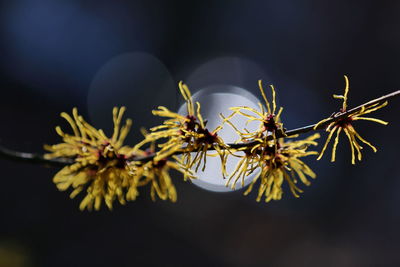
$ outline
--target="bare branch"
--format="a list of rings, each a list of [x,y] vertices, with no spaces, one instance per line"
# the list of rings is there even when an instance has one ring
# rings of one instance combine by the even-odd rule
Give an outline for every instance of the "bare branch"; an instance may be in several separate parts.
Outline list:
[[[288,136],[292,136],[305,133],[323,129],[329,124],[340,119],[345,117],[362,109],[363,107],[367,107],[374,104],[381,103],[400,95],[400,89],[391,93],[378,98],[372,100],[356,107],[345,112],[338,112],[328,120],[318,125],[318,126],[315,130],[314,128],[316,124],[314,124],[294,129],[283,132],[278,132],[276,135],[277,138]],[[0,146],[0,158],[17,161],[25,162],[35,164],[41,164],[49,166],[60,167],[74,163],[74,159],[68,158],[47,159],[41,154],[19,152],[8,149],[4,147]],[[250,147],[258,142],[249,142],[248,143],[226,144],[233,148]],[[126,159],[129,161],[135,160],[136,161],[146,162],[154,158],[155,154],[150,155],[145,157],[137,157],[130,159]],[[182,152],[177,152],[176,155],[184,153]],[[210,150],[214,150],[211,147]]]
[[[0,158],[17,161],[30,163],[35,164],[40,164],[57,167],[61,167],[66,165],[71,164],[75,161],[74,160],[70,158],[47,159],[41,154],[32,153],[20,152],[8,149],[2,146],[0,146]]]

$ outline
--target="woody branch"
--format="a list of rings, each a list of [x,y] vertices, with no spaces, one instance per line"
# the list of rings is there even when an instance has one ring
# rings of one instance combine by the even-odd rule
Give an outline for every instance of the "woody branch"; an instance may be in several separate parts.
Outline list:
[[[391,93],[367,102],[344,112],[334,112],[329,119],[320,124],[315,128],[316,124],[306,126],[290,130],[281,131],[276,133],[277,138],[292,136],[306,133],[318,130],[325,129],[327,125],[350,115],[362,109],[378,103],[382,103],[400,95],[400,89]],[[75,159],[69,158],[46,159],[43,154],[22,152],[12,150],[0,145],[0,157],[9,160],[55,167],[62,167],[73,163]],[[257,144],[257,140],[252,142],[242,143],[226,144],[231,148],[236,149],[246,147],[250,147]],[[155,157],[155,152],[144,157],[130,158],[126,160],[133,161],[137,161],[146,162],[151,160]],[[182,151],[178,151],[175,155],[184,153]],[[211,146],[208,150],[214,150]]]

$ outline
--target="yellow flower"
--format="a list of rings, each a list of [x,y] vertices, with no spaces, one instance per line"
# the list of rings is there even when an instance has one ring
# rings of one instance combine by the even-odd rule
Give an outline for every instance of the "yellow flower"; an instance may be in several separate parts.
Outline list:
[[[257,110],[250,107],[245,106],[239,107],[235,107],[229,108],[234,111],[231,115],[224,119],[225,122],[229,122],[229,119],[233,117],[234,115],[239,114],[249,119],[248,120],[247,123],[254,121],[259,121],[260,125],[258,130],[254,132],[248,132],[250,131],[243,132],[235,129],[241,138],[241,141],[251,141],[265,139],[271,134],[275,140],[277,131],[283,131],[283,125],[279,122],[280,118],[283,108],[280,108],[277,114],[275,114],[277,108],[276,101],[276,93],[273,85],[270,85],[272,93],[272,108],[270,103],[268,100],[264,91],[261,80],[259,80],[259,88],[267,109],[266,111],[261,103],[258,103],[260,110]],[[244,111],[250,111],[250,114]]]
[[[226,183],[228,187],[230,183],[232,189],[235,189],[236,184],[240,178],[242,186],[244,186],[244,178],[254,172],[259,166],[259,162],[263,160],[267,151],[276,151],[278,142],[277,141],[276,135],[279,131],[283,133],[283,125],[280,121],[280,116],[284,108],[280,108],[277,114],[275,114],[277,108],[276,101],[276,93],[273,85],[270,85],[272,94],[272,107],[264,91],[261,80],[259,80],[259,88],[267,109],[266,111],[262,104],[258,103],[260,110],[257,110],[246,106],[229,108],[234,112],[226,118],[221,113],[220,115],[224,122],[228,123],[235,131],[239,135],[239,139],[236,142],[248,143],[249,145],[238,149],[230,148],[230,152],[233,156],[241,158],[232,174],[229,177]],[[253,121],[260,121],[259,129],[253,132],[249,132],[246,128],[244,131],[239,130],[229,119],[237,114],[242,115],[248,119],[246,123]],[[233,151],[240,151],[244,153],[244,156],[234,154]],[[250,111],[250,114],[245,111]]]
[[[194,177],[190,169],[188,169],[176,162],[166,159],[158,160],[158,161],[152,160],[147,162],[140,166],[140,176],[135,176],[139,179],[136,180],[137,186],[144,186],[150,184],[150,194],[153,201],[155,201],[157,196],[163,200],[169,200],[172,202],[177,202],[177,193],[169,172],[171,168],[183,174],[185,180],[189,179],[193,179]],[[137,168],[138,162],[132,162],[129,165],[130,168]],[[136,197],[138,191],[134,191],[134,196]],[[176,160],[178,158],[172,157]]]
[[[282,138],[278,139],[278,142],[276,146],[272,145],[273,146],[264,147],[263,150],[255,154],[259,155],[257,167],[262,168],[251,183],[249,187],[244,193],[244,195],[248,195],[252,190],[256,182],[260,179],[260,185],[258,191],[257,201],[261,200],[264,195],[265,201],[268,202],[271,200],[281,200],[283,193],[282,185],[286,180],[292,193],[295,197],[299,197],[299,193],[304,192],[296,186],[298,177],[302,183],[308,186],[310,183],[307,177],[316,178],[315,174],[300,158],[310,155],[316,155],[317,151],[306,151],[310,145],[318,145],[314,140],[319,138],[319,134],[315,134],[303,140],[284,142]],[[247,173],[255,171],[254,166],[246,167],[246,161],[241,161],[232,175],[239,171],[243,168],[247,168]],[[274,139],[268,142],[275,142]],[[252,157],[257,157],[253,153]]]
[[[352,164],[355,164],[356,157],[355,154],[355,150],[357,153],[357,158],[360,162],[362,158],[361,150],[363,147],[358,143],[357,139],[372,148],[375,153],[378,150],[373,145],[360,136],[353,126],[353,122],[359,120],[364,120],[371,121],[385,125],[389,123],[382,120],[374,118],[368,117],[364,117],[363,115],[371,113],[377,110],[386,106],[388,103],[387,101],[383,103],[376,103],[369,105],[364,106],[359,110],[350,113],[342,118],[332,122],[327,126],[326,130],[329,134],[323,148],[318,156],[317,160],[321,159],[334,133],[336,132],[336,135],[332,149],[331,162],[335,162],[336,153],[336,149],[338,144],[341,131],[343,131],[348,138],[352,153]],[[339,99],[343,99],[342,107],[339,112],[335,113],[332,117],[336,117],[341,115],[347,111],[347,103],[349,88],[349,81],[347,75],[344,76],[346,85],[344,95],[333,95],[334,98]],[[314,127],[315,130],[320,124],[332,119],[331,117],[318,122]]]
[[[158,110],[152,110],[153,115],[167,118],[171,118],[165,120],[162,125],[157,126],[150,129],[150,133],[146,135],[144,140],[140,143],[135,146],[140,147],[144,144],[168,137],[168,141],[160,145],[161,150],[157,154],[155,159],[158,160],[167,157],[177,151],[182,149],[182,145],[187,141],[190,142],[192,139],[197,126],[200,123],[204,124],[201,114],[196,114],[190,91],[186,84],[179,82],[179,88],[181,93],[187,104],[187,115],[185,116],[171,111],[167,108],[159,105]],[[196,103],[198,106],[198,111],[200,108],[200,104]]]
[[[218,131],[222,130],[222,125],[210,132],[206,127],[206,123],[203,118],[200,111],[201,107],[199,102],[196,102],[196,109],[189,89],[184,83],[180,82],[179,87],[181,93],[186,102],[187,110],[187,115],[183,115],[173,112],[162,106],[158,107],[158,110],[154,110],[153,114],[157,116],[169,118],[161,125],[150,129],[150,133],[146,135],[145,139],[135,147],[139,148],[147,143],[167,138],[167,141],[157,146],[161,149],[155,155],[154,160],[159,161],[177,153],[182,154],[181,159],[178,161],[187,168],[195,167],[196,172],[203,161],[203,171],[205,168],[207,153],[208,149],[215,149],[220,156],[222,161],[225,161],[225,152],[222,151],[227,147],[218,135]],[[192,158],[191,152],[196,152]]]
[[[113,113],[114,129],[112,137],[107,137],[102,130],[97,130],[83,119],[78,113],[76,108],[73,109],[73,117],[64,112],[60,115],[67,120],[73,131],[72,135],[63,132],[60,126],[56,127],[56,131],[63,139],[62,143],[45,147],[50,153],[45,155],[46,158],[68,157],[73,158],[75,162],[71,165],[65,167],[56,174],[53,180],[59,190],[64,191],[70,187],[74,188],[69,197],[73,198],[85,189],[87,194],[82,201],[80,205],[81,210],[86,208],[90,210],[94,209],[99,210],[103,201],[104,201],[108,208],[112,210],[112,204],[116,198],[121,204],[125,204],[125,199],[124,192],[125,188],[132,187],[131,183],[132,177],[130,171],[126,166],[127,159],[140,155],[140,150],[133,153],[131,148],[122,145],[129,131],[132,122],[128,119],[125,124],[121,129],[121,121],[125,108],[113,108]]]
[[[280,121],[280,118],[283,108],[281,107],[276,115],[276,95],[274,87],[271,84],[272,98],[272,107],[266,96],[260,79],[259,88],[268,110],[264,110],[263,104],[258,103],[260,111],[249,107],[235,107],[230,109],[234,112],[226,118],[221,114],[223,121],[229,124],[240,137],[237,142],[241,141],[244,145],[237,146],[231,145],[230,152],[235,156],[241,158],[233,172],[229,176],[226,185],[234,189],[238,180],[244,187],[244,178],[255,172],[258,172],[253,180],[244,194],[247,195],[251,192],[255,184],[260,180],[260,184],[256,201],[260,201],[264,195],[266,202],[281,199],[283,192],[282,185],[286,180],[292,193],[295,197],[299,197],[298,193],[302,193],[302,190],[296,186],[298,177],[304,185],[311,185],[307,177],[316,178],[315,174],[300,158],[310,155],[316,155],[317,151],[306,151],[310,145],[317,145],[315,139],[319,138],[319,134],[315,134],[304,140],[284,142],[284,138],[277,138],[277,134],[285,135],[283,125]],[[239,130],[229,119],[238,114],[248,118],[247,122],[256,121],[260,122],[259,129],[253,132]],[[240,152],[245,155],[236,155],[235,152]]]

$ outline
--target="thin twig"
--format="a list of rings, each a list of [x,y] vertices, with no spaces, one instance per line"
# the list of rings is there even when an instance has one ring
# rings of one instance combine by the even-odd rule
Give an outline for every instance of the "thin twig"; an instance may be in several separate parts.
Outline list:
[[[276,133],[277,138],[288,136],[293,136],[298,134],[302,134],[313,131],[318,130],[324,129],[329,124],[340,119],[350,115],[360,110],[364,107],[383,102],[400,95],[400,89],[391,93],[378,98],[372,100],[356,107],[345,112],[338,112],[328,120],[318,125],[318,126],[315,130],[314,128],[316,124],[314,124],[294,129]],[[74,159],[68,158],[47,159],[41,154],[30,153],[20,152],[14,151],[0,146],[0,158],[31,163],[36,164],[42,164],[50,166],[60,167],[74,163]],[[254,142],[231,144],[227,144],[229,147],[234,148],[250,147],[258,142],[255,141]],[[149,155],[145,157],[136,157],[133,159],[127,159],[132,160],[146,162],[153,159],[156,153]],[[174,155],[182,154],[182,151],[178,151]],[[212,146],[209,150],[213,150]]]
[[[46,159],[43,154],[20,152],[8,149],[2,146],[0,146],[0,158],[17,161],[30,163],[35,164],[40,164],[57,167],[60,167],[71,164],[75,161],[71,158],[62,158],[50,159]]]
[[[379,103],[387,101],[390,99],[400,95],[400,90],[391,93],[383,96],[379,98],[374,99],[370,101],[358,106],[347,111],[346,112],[338,113],[330,119],[318,125],[318,126],[315,130],[325,129],[325,127],[331,123],[347,116],[361,110],[363,107],[367,108],[367,107],[377,103]],[[287,131],[286,130],[286,135],[289,136],[305,133],[312,131],[313,131],[316,124],[315,124],[303,127]]]

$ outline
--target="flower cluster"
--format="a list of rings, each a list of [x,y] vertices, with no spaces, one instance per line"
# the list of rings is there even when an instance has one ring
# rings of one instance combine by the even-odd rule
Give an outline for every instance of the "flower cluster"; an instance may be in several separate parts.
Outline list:
[[[357,139],[370,147],[375,152],[377,151],[376,147],[362,137],[360,135],[355,129],[352,122],[359,120],[365,120],[374,122],[385,125],[389,123],[379,119],[368,117],[364,117],[364,115],[371,113],[386,106],[389,103],[386,101],[382,103],[375,103],[368,105],[364,105],[360,108],[353,111],[347,111],[347,104],[349,88],[349,81],[347,76],[344,76],[346,85],[344,95],[333,95],[334,98],[339,99],[343,99],[342,107],[339,112],[335,113],[329,118],[322,120],[315,125],[314,129],[318,128],[322,124],[331,121],[326,127],[326,131],[329,132],[327,139],[317,159],[320,160],[325,152],[330,141],[336,131],[336,135],[332,149],[331,160],[334,163],[336,156],[336,151],[341,131],[343,131],[347,137],[349,142],[352,154],[351,163],[355,164],[356,159],[355,152],[357,152],[357,158],[360,162],[362,158],[361,150],[364,148],[358,143]],[[332,117],[341,117],[338,119],[332,121]]]
[[[103,200],[111,210],[113,201],[117,198],[121,204],[125,204],[125,198],[122,188],[128,186],[130,177],[129,171],[125,166],[125,162],[128,157],[136,155],[127,153],[132,149],[123,145],[123,142],[127,135],[132,124],[131,120],[127,120],[122,129],[120,125],[125,108],[113,108],[114,131],[111,139],[107,137],[102,130],[97,130],[84,120],[82,116],[78,115],[77,109],[73,108],[73,118],[65,112],[60,115],[68,121],[73,131],[73,135],[68,134],[63,132],[59,126],[56,127],[56,132],[63,138],[63,143],[50,146],[46,144],[45,149],[52,153],[46,154],[47,158],[65,157],[74,158],[74,164],[65,167],[54,176],[53,180],[56,184],[58,189],[63,191],[72,186],[73,190],[69,197],[73,198],[87,187],[87,194],[82,201],[80,205],[81,210],[86,208],[90,210],[94,207],[97,211],[99,209]]]
[[[177,163],[167,160],[151,160],[144,162],[135,160],[148,156],[150,152],[122,145],[129,131],[132,122],[128,119],[122,128],[121,122],[125,107],[113,109],[114,132],[111,138],[107,137],[102,130],[97,130],[83,119],[78,113],[77,109],[73,108],[73,117],[64,112],[60,115],[67,120],[73,131],[73,135],[64,133],[59,126],[55,129],[62,138],[63,143],[50,146],[46,144],[45,149],[52,152],[44,156],[49,159],[60,157],[74,158],[74,163],[65,167],[56,174],[53,180],[59,190],[64,191],[72,186],[73,190],[69,197],[73,198],[86,189],[86,195],[81,202],[80,209],[99,210],[103,201],[110,210],[113,206],[113,202],[117,199],[121,204],[125,204],[127,200],[135,200],[139,193],[138,187],[150,184],[151,197],[154,201],[157,194],[163,201],[168,199],[175,202],[177,198],[175,188],[167,171],[172,168],[184,173],[185,177],[192,177],[191,172]]]
[[[244,178],[252,173],[257,172],[250,185],[244,194],[247,195],[251,192],[255,183],[259,180],[260,184],[256,201],[260,201],[264,195],[266,201],[281,199],[283,192],[282,187],[285,180],[293,194],[296,198],[303,191],[296,186],[298,176],[305,185],[311,184],[306,177],[316,178],[312,171],[300,158],[305,156],[318,154],[314,151],[306,151],[310,145],[318,145],[314,140],[320,137],[318,133],[304,140],[286,142],[283,137],[278,138],[277,135],[285,136],[283,125],[280,121],[283,108],[281,107],[276,115],[275,113],[277,108],[276,101],[276,95],[274,87],[271,84],[272,100],[272,107],[265,93],[260,79],[259,84],[259,88],[267,109],[266,111],[262,104],[258,102],[259,110],[248,107],[235,107],[231,108],[234,112],[227,118],[221,115],[225,122],[231,125],[240,137],[238,141],[248,145],[235,150],[243,155],[236,156],[241,158],[236,167],[227,180],[226,185],[234,189],[237,183],[241,178],[241,185],[244,186]],[[245,117],[250,121],[259,121],[260,123],[257,131],[251,132],[245,129],[243,131],[238,129],[229,119],[238,114]],[[249,110],[252,114],[245,112]]]
[[[261,170],[252,181],[249,187],[244,194],[247,195],[251,192],[255,183],[260,179],[260,184],[256,201],[260,201],[264,195],[266,203],[272,200],[281,200],[283,192],[282,187],[284,181],[286,181],[292,193],[295,197],[299,197],[299,193],[304,192],[296,186],[298,177],[302,183],[308,186],[311,184],[307,178],[308,176],[314,179],[316,175],[300,158],[311,155],[316,155],[317,151],[307,151],[307,148],[311,145],[318,145],[314,140],[320,137],[318,133],[303,140],[285,142],[281,137],[274,146],[269,146],[259,159],[259,166]]]
[[[203,163],[202,170],[204,171],[206,164],[207,154],[208,150],[216,150],[222,161],[226,161],[226,154],[223,150],[227,148],[223,140],[218,136],[218,132],[223,128],[219,126],[215,129],[211,131],[206,127],[206,122],[203,118],[200,111],[201,107],[199,102],[196,102],[196,109],[193,102],[190,90],[186,85],[180,82],[179,87],[181,93],[186,102],[187,115],[183,115],[173,112],[162,106],[158,107],[158,110],[154,110],[153,114],[160,117],[167,118],[162,125],[151,128],[150,133],[146,135],[144,140],[135,147],[141,148],[145,143],[162,141],[164,139],[168,139],[157,146],[161,149],[155,155],[154,159],[157,161],[164,159],[174,154],[178,153],[182,154],[179,162],[188,169],[194,167],[197,172],[202,162]],[[194,157],[191,153],[195,152]]]
[[[243,195],[248,195],[258,183],[257,202],[264,198],[265,202],[282,199],[285,184],[296,198],[304,191],[298,186],[298,181],[307,186],[311,185],[309,178],[315,179],[316,175],[309,166],[304,163],[303,158],[312,155],[319,155],[317,159],[321,159],[335,133],[331,161],[335,161],[340,132],[344,132],[350,143],[353,164],[362,157],[359,141],[369,146],[376,152],[376,148],[360,136],[352,124],[358,120],[366,120],[386,125],[387,121],[363,116],[386,106],[388,102],[372,101],[353,109],[347,110],[347,97],[350,83],[345,75],[346,86],[344,95],[334,95],[334,98],[343,99],[342,108],[330,117],[320,121],[313,127],[307,127],[313,130],[324,128],[328,133],[328,137],[320,153],[307,150],[311,146],[317,146],[318,133],[304,139],[294,140],[296,131],[286,131],[281,120],[283,108],[277,109],[275,88],[271,85],[272,102],[268,100],[260,79],[259,87],[264,103],[258,103],[258,109],[245,106],[231,108],[232,113],[226,117],[221,113],[221,125],[213,130],[207,129],[207,120],[202,118],[200,103],[194,103],[189,88],[183,83],[179,82],[179,90],[186,103],[186,114],[178,114],[163,106],[153,111],[153,115],[166,119],[161,125],[151,128],[148,132],[143,130],[144,139],[133,147],[122,145],[133,122],[128,119],[123,127],[121,123],[125,107],[113,109],[114,132],[110,138],[101,130],[97,130],[83,119],[74,108],[71,116],[66,113],[60,114],[70,124],[73,134],[64,133],[59,126],[55,130],[64,139],[62,143],[45,147],[50,153],[45,155],[46,159],[59,158],[73,158],[73,163],[65,167],[56,174],[53,180],[59,190],[63,191],[72,187],[71,199],[85,190],[86,194],[80,204],[80,209],[99,210],[103,201],[110,210],[113,206],[113,202],[117,200],[122,204],[137,199],[141,186],[149,186],[151,199],[159,198],[173,202],[177,201],[177,193],[170,174],[171,169],[183,174],[185,182],[196,178],[194,172],[205,169],[208,156],[219,156],[221,160],[221,171],[227,186],[235,189],[240,180],[242,188],[246,177],[255,175]],[[226,144],[218,133],[226,123],[233,128],[239,137],[234,144]],[[241,116],[249,122],[259,122],[258,128],[253,131],[238,128],[231,120],[234,116]],[[229,157],[238,157],[239,161],[233,170],[226,170],[226,164]],[[297,133],[305,133],[298,130]]]

